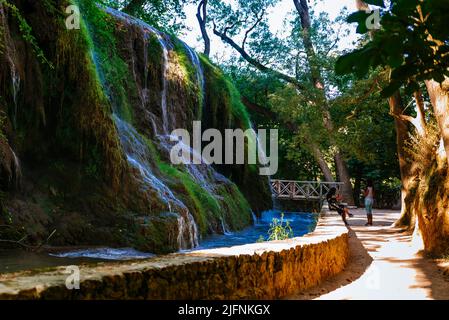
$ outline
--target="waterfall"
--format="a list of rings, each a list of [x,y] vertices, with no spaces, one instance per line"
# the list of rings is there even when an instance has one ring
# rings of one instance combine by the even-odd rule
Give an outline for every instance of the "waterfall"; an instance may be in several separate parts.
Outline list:
[[[261,158],[262,166],[265,166],[268,162],[268,158],[267,158],[265,150],[263,148],[256,130],[255,127],[251,121],[250,124],[250,128],[252,128],[256,134],[256,139],[258,156]],[[267,176],[267,182],[272,195],[272,207],[276,210],[279,206],[278,201],[271,185],[271,176]]]
[[[221,221],[222,231],[224,235],[231,235],[233,234],[226,225],[223,219],[221,219]]]
[[[152,169],[149,164],[151,161],[151,156],[149,153],[148,148],[144,141],[135,128],[114,114],[113,116],[119,135],[121,144],[125,152],[129,164],[138,171],[144,183],[144,190],[149,187],[157,192],[159,197],[166,205],[169,212],[173,212],[173,209],[180,211],[178,218],[178,243],[180,248],[185,249],[191,244],[193,248],[198,245],[198,231],[192,215],[190,213],[187,208],[172,192],[165,184],[152,173]]]
[[[16,154],[10,146],[10,151],[12,155],[13,161],[12,166],[13,164],[13,170],[11,180],[15,182],[16,189],[17,188],[19,188],[21,181],[22,174],[21,169],[20,161]]]
[[[167,108],[168,74],[170,67],[169,50],[171,46],[163,33],[143,21],[129,15],[123,12],[107,7],[104,9],[108,14],[129,24],[137,25],[143,32],[145,41],[148,40],[148,33],[155,35],[161,47],[163,54],[162,56],[163,60],[162,88],[161,95],[162,126],[163,134],[168,134],[170,129],[169,116]],[[145,74],[147,74],[147,43],[145,43],[144,55],[146,55],[144,59],[145,63]],[[144,88],[147,89],[146,83]]]
[[[163,132],[164,134],[168,134],[169,130],[168,123],[167,100],[167,96],[168,82],[167,80],[169,68],[169,61],[168,50],[166,44],[163,40],[162,36],[158,35],[158,39],[163,51],[163,86],[161,96],[161,100],[162,98],[161,104],[163,120]]]
[[[181,41],[181,42],[189,56],[189,58],[196,71],[197,84],[199,88],[200,92],[202,108],[204,105],[205,81],[204,72],[199,58],[198,53],[185,43],[186,42]]]
[[[16,54],[16,50],[13,42],[10,35],[8,23],[3,4],[0,4],[0,16],[1,26],[4,31],[4,37],[3,42],[5,46],[5,55],[7,59],[8,63],[10,67],[10,73],[13,96],[14,110],[13,116],[13,120],[14,126],[17,126],[18,100],[18,96],[20,89],[21,79],[13,58]]]
[[[133,126],[120,118],[115,110],[114,110],[113,119],[115,123],[122,147],[125,153],[128,164],[138,172],[142,180],[144,191],[149,188],[156,191],[159,197],[166,205],[169,212],[176,212],[178,215],[178,234],[177,241],[180,249],[186,249],[198,246],[198,229],[193,217],[183,202],[179,200],[165,184],[153,174],[153,171],[150,165],[152,159],[147,146],[144,140]],[[150,32],[156,35],[163,50],[164,67],[162,97],[161,103],[163,118],[163,129],[164,133],[168,132],[167,91],[168,85],[167,78],[169,67],[169,63],[168,46],[162,34],[154,28],[135,18],[113,9],[109,8],[105,8],[106,12],[115,17],[138,26],[142,29],[143,33]],[[102,72],[101,63],[96,57],[95,50],[92,54],[93,60],[100,78],[103,83],[103,88],[109,87],[104,84],[105,80]],[[147,69],[147,61],[145,56],[145,69]],[[113,109],[116,109],[112,100]],[[111,95],[107,93],[111,100]],[[145,92],[144,94],[144,103],[145,101]]]
[[[257,225],[258,221],[258,219],[254,212],[252,210],[251,212],[254,226],[255,225]]]

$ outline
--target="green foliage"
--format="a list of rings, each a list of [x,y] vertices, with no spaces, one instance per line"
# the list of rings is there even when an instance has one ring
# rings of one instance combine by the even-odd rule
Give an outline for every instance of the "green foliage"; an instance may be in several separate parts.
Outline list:
[[[160,163],[159,168],[163,174],[169,177],[174,178],[180,183],[187,195],[193,202],[194,208],[190,208],[194,215],[195,220],[200,230],[203,235],[207,234],[210,221],[213,220],[220,219],[222,213],[220,206],[216,199],[206,190],[196,183],[188,173],[183,172],[176,168],[166,163]]]
[[[407,93],[412,93],[418,89],[420,81],[433,79],[438,82],[444,82],[445,76],[449,76],[449,33],[446,25],[449,20],[449,2],[440,0],[432,1],[408,0],[392,0],[386,9],[381,11],[381,29],[372,33],[372,39],[362,47],[344,55],[338,59],[335,70],[339,74],[355,73],[358,77],[364,77],[371,68],[384,67],[391,69],[389,80],[383,91],[383,96],[390,96],[404,85]],[[348,22],[353,22],[358,24],[357,32],[367,34],[366,21],[368,14],[362,11],[354,13],[348,17]],[[382,6],[383,1],[372,1]]]
[[[293,237],[293,231],[288,220],[284,224],[284,214],[281,214],[281,218],[279,219],[275,218],[273,219],[268,232],[269,238],[268,236],[268,241],[270,241],[285,240]]]
[[[0,5],[3,5],[7,7],[11,10],[12,14],[16,19],[18,21],[19,29],[21,33],[23,39],[30,44],[34,51],[36,55],[41,62],[46,65],[52,69],[54,69],[53,65],[46,57],[42,50],[39,46],[35,37],[33,36],[31,27],[22,15],[19,10],[15,5],[10,3],[6,0],[0,0]]]
[[[167,32],[178,34],[187,28],[184,24],[186,17],[184,7],[190,1],[182,0],[149,0],[135,1],[131,2],[130,0],[94,0],[98,3],[123,11],[144,21],[160,30]]]
[[[127,89],[136,92],[135,84],[129,72],[127,64],[120,58],[117,51],[115,31],[116,27],[112,18],[95,4],[95,2],[88,0],[77,0],[85,23],[89,32],[88,38],[91,38],[91,46],[95,53],[94,58],[99,65],[99,71],[101,80],[105,92],[110,96],[113,107],[120,117],[130,123],[132,123],[132,109],[129,103]]]
[[[200,59],[204,68],[206,83],[208,103],[212,114],[219,118],[211,119],[211,127],[219,128],[218,123],[221,123],[224,128],[229,128],[233,125],[238,127],[240,123],[243,130],[251,128],[250,120],[248,112],[246,108],[242,103],[240,94],[228,76],[224,74],[222,70],[213,64],[209,59],[202,55],[200,55]],[[223,119],[224,114],[227,118]]]
[[[181,41],[172,34],[171,41],[173,43],[176,54],[178,60],[178,64],[181,68],[184,76],[185,82],[185,87],[187,88],[187,92],[195,94],[194,104],[196,105],[190,107],[191,109],[197,117],[197,119],[201,119],[202,113],[202,109],[204,101],[203,92],[203,88],[199,87],[202,85],[198,83],[197,74],[197,70],[191,61],[185,45],[181,43]]]

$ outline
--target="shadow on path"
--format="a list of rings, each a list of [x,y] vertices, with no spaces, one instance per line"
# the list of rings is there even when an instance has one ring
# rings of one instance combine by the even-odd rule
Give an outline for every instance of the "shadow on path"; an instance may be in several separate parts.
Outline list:
[[[375,211],[375,227],[364,227],[366,221],[362,210],[353,210],[354,218],[350,219],[350,235],[349,244],[351,253],[348,265],[342,273],[327,280],[318,286],[297,294],[287,299],[319,299],[342,300],[350,299],[361,300],[370,300],[387,299],[392,300],[405,299],[409,300],[420,299],[449,299],[449,278],[443,275],[443,271],[439,268],[434,260],[427,259],[417,252],[416,248],[411,245],[411,234],[392,226],[399,216],[399,212],[380,210]]]

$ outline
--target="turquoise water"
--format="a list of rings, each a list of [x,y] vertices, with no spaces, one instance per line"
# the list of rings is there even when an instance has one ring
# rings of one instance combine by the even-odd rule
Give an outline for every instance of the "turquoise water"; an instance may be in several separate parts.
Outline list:
[[[266,240],[268,239],[268,232],[271,224],[274,218],[281,219],[281,211],[272,210],[270,211],[263,212],[261,217],[256,221],[255,225],[238,232],[231,232],[224,235],[215,235],[208,237],[201,241],[198,249],[208,249],[241,245],[257,242],[261,236]],[[284,212],[284,223],[288,221],[293,230],[294,237],[299,237],[314,231],[316,227],[318,219],[318,214],[311,213],[289,212]]]
[[[37,253],[29,252],[22,250],[0,250],[0,273],[17,272],[17,271],[60,266],[75,265],[86,263],[92,263],[104,261],[122,261],[152,258],[154,254],[140,252],[131,248],[122,248],[118,249],[108,248],[89,248],[91,249],[76,250],[55,254]],[[268,240],[268,231],[274,218],[280,219],[281,215],[280,211],[273,210],[264,212],[260,218],[258,218],[254,225],[238,232],[227,232],[226,234],[209,236],[201,241],[199,246],[193,250],[235,246],[253,243],[257,242],[262,236],[264,240]],[[318,219],[318,214],[286,212],[284,215],[284,223],[288,221],[292,228],[294,237],[299,237],[311,232],[315,229]]]

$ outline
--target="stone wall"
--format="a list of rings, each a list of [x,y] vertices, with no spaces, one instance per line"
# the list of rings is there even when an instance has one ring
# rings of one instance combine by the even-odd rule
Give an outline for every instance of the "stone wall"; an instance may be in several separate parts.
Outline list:
[[[120,263],[102,263],[92,266],[80,266],[81,280],[80,290],[68,290],[65,286],[66,276],[64,267],[38,272],[25,272],[17,274],[0,275],[0,299],[275,299],[284,297],[313,286],[343,270],[347,262],[349,254],[348,243],[348,231],[342,224],[340,218],[332,215],[321,218],[316,230],[307,236],[283,241],[259,243],[235,247],[168,255],[143,261]]]

